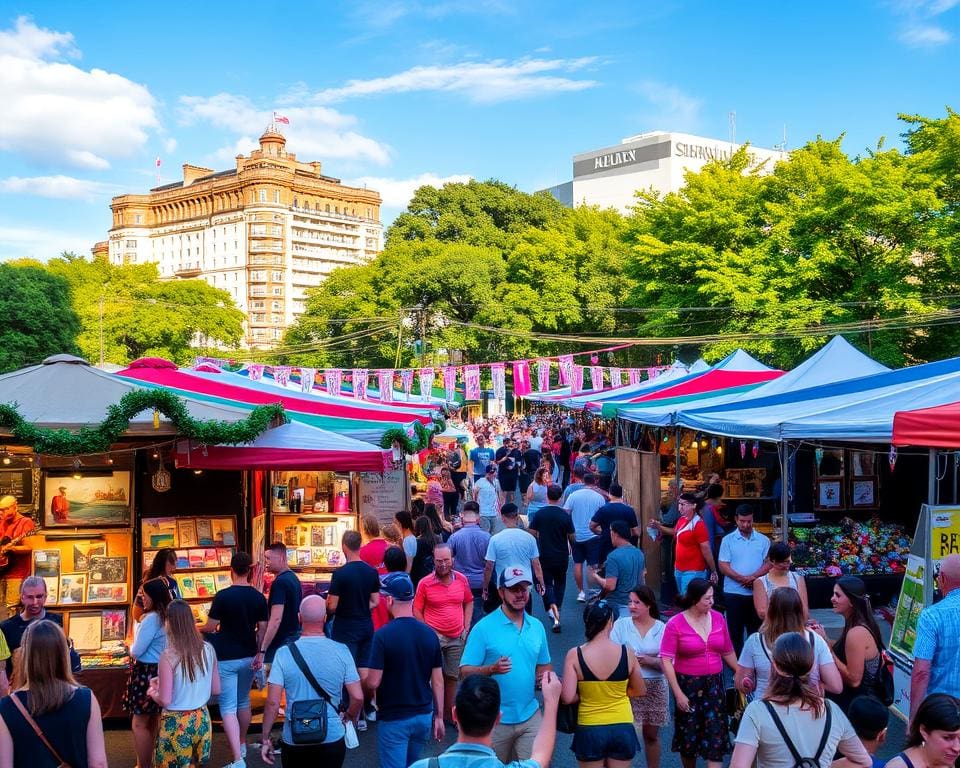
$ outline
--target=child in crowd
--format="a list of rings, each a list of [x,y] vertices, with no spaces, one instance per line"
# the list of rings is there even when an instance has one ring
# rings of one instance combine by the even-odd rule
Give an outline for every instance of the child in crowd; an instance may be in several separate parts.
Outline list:
[[[873,768],[883,768],[887,760],[877,758],[877,753],[882,747],[886,740],[889,717],[889,709],[873,696],[862,695],[853,699],[847,713],[848,719],[873,761]],[[846,760],[834,761],[832,768],[845,768]]]

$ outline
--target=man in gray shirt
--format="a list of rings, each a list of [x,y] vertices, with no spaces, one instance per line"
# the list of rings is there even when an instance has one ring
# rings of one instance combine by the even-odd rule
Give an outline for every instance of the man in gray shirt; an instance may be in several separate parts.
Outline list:
[[[615,520],[610,525],[610,535],[613,548],[605,561],[604,574],[593,573],[592,578],[602,588],[606,601],[617,608],[621,617],[626,616],[630,591],[636,586],[643,583],[645,575],[645,558],[642,552],[630,543],[630,526],[624,520]]]
[[[482,594],[488,583],[484,581],[484,572],[486,564],[486,554],[491,535],[479,526],[479,505],[474,501],[466,501],[463,506],[462,517],[463,527],[452,534],[447,543],[454,558],[454,569],[462,573],[467,577],[474,599],[474,607],[471,626],[482,618],[484,601]]]

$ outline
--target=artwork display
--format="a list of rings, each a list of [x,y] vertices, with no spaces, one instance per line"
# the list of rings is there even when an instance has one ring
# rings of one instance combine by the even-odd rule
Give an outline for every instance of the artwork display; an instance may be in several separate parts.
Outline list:
[[[90,582],[87,588],[87,603],[120,603],[127,602],[128,596],[127,583],[94,583]]]
[[[198,539],[196,523],[193,519],[176,520],[177,540],[177,546],[185,548],[199,545]]]
[[[838,509],[843,507],[843,485],[842,480],[819,480],[817,483],[816,509]]]
[[[129,525],[131,517],[130,493],[131,489],[131,473],[127,471],[113,471],[84,476],[79,478],[45,476],[43,484],[44,514],[43,519],[45,527],[96,527]]]
[[[99,651],[101,647],[102,625],[102,614],[99,610],[95,612],[72,612],[69,616],[69,620],[67,632],[69,638],[73,641],[74,649],[78,652]]]
[[[871,477],[863,478],[854,477],[851,482],[851,507],[871,508],[877,506],[876,499],[876,491],[877,483],[876,479]]]
[[[126,583],[127,579],[127,557],[119,557],[93,556],[89,558],[88,578],[91,583],[117,583],[121,582]]]
[[[88,571],[90,558],[100,556],[106,556],[107,553],[106,544],[102,542],[97,543],[73,544],[73,558],[74,562],[73,567],[73,571]]]
[[[105,610],[101,612],[101,642],[123,641],[126,635],[126,619],[127,613],[125,609],[119,609],[115,610]]]
[[[60,574],[60,566],[61,554],[59,550],[33,550],[33,575],[45,578],[58,578]]]
[[[59,605],[80,604],[85,602],[86,593],[87,573],[66,573],[60,575],[59,594]]]

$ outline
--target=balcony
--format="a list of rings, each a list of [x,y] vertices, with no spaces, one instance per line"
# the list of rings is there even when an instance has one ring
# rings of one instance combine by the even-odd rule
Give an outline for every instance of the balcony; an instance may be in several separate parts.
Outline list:
[[[282,265],[284,259],[279,255],[254,255],[249,257],[248,262],[249,265]]]
[[[252,252],[261,252],[265,251],[270,252],[281,252],[284,250],[282,241],[278,241],[265,242],[254,242],[249,245],[249,250]]]
[[[184,278],[191,278],[199,276],[202,271],[199,262],[194,262],[190,263],[182,263],[175,268],[174,273],[177,277]]]

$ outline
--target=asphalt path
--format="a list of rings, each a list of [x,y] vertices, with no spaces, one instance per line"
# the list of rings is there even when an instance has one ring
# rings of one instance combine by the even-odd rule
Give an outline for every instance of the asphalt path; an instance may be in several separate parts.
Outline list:
[[[567,650],[584,641],[582,617],[583,604],[576,602],[577,591],[573,582],[572,567],[568,573],[568,586],[561,616],[563,631],[559,634],[550,633],[552,622],[544,612],[541,599],[537,595],[533,596],[535,618],[542,621],[546,630],[554,669],[560,671]],[[106,739],[109,764],[112,768],[133,768],[136,762],[128,723],[122,720],[106,722]],[[370,768],[379,765],[376,741],[376,723],[370,723],[367,732],[360,734],[360,746],[347,752],[344,768]],[[887,743],[877,756],[885,759],[893,756],[902,748],[905,735],[904,724],[891,714]],[[555,768],[575,768],[577,764],[570,747],[572,736],[558,733],[552,764]],[[209,767],[218,768],[230,762],[231,758],[224,734],[217,729],[214,735],[213,748]],[[661,730],[662,751],[661,768],[681,768],[679,756],[670,751],[672,727],[668,725]],[[250,768],[261,768],[265,765],[259,757],[259,726],[254,725],[249,736],[247,764]],[[456,740],[456,730],[448,726],[446,738],[442,744],[430,742],[424,756],[438,754]],[[634,766],[645,766],[646,762],[641,752],[634,760]],[[828,627],[831,612],[825,611],[823,617],[817,616]],[[280,766],[279,754],[275,765]]]

